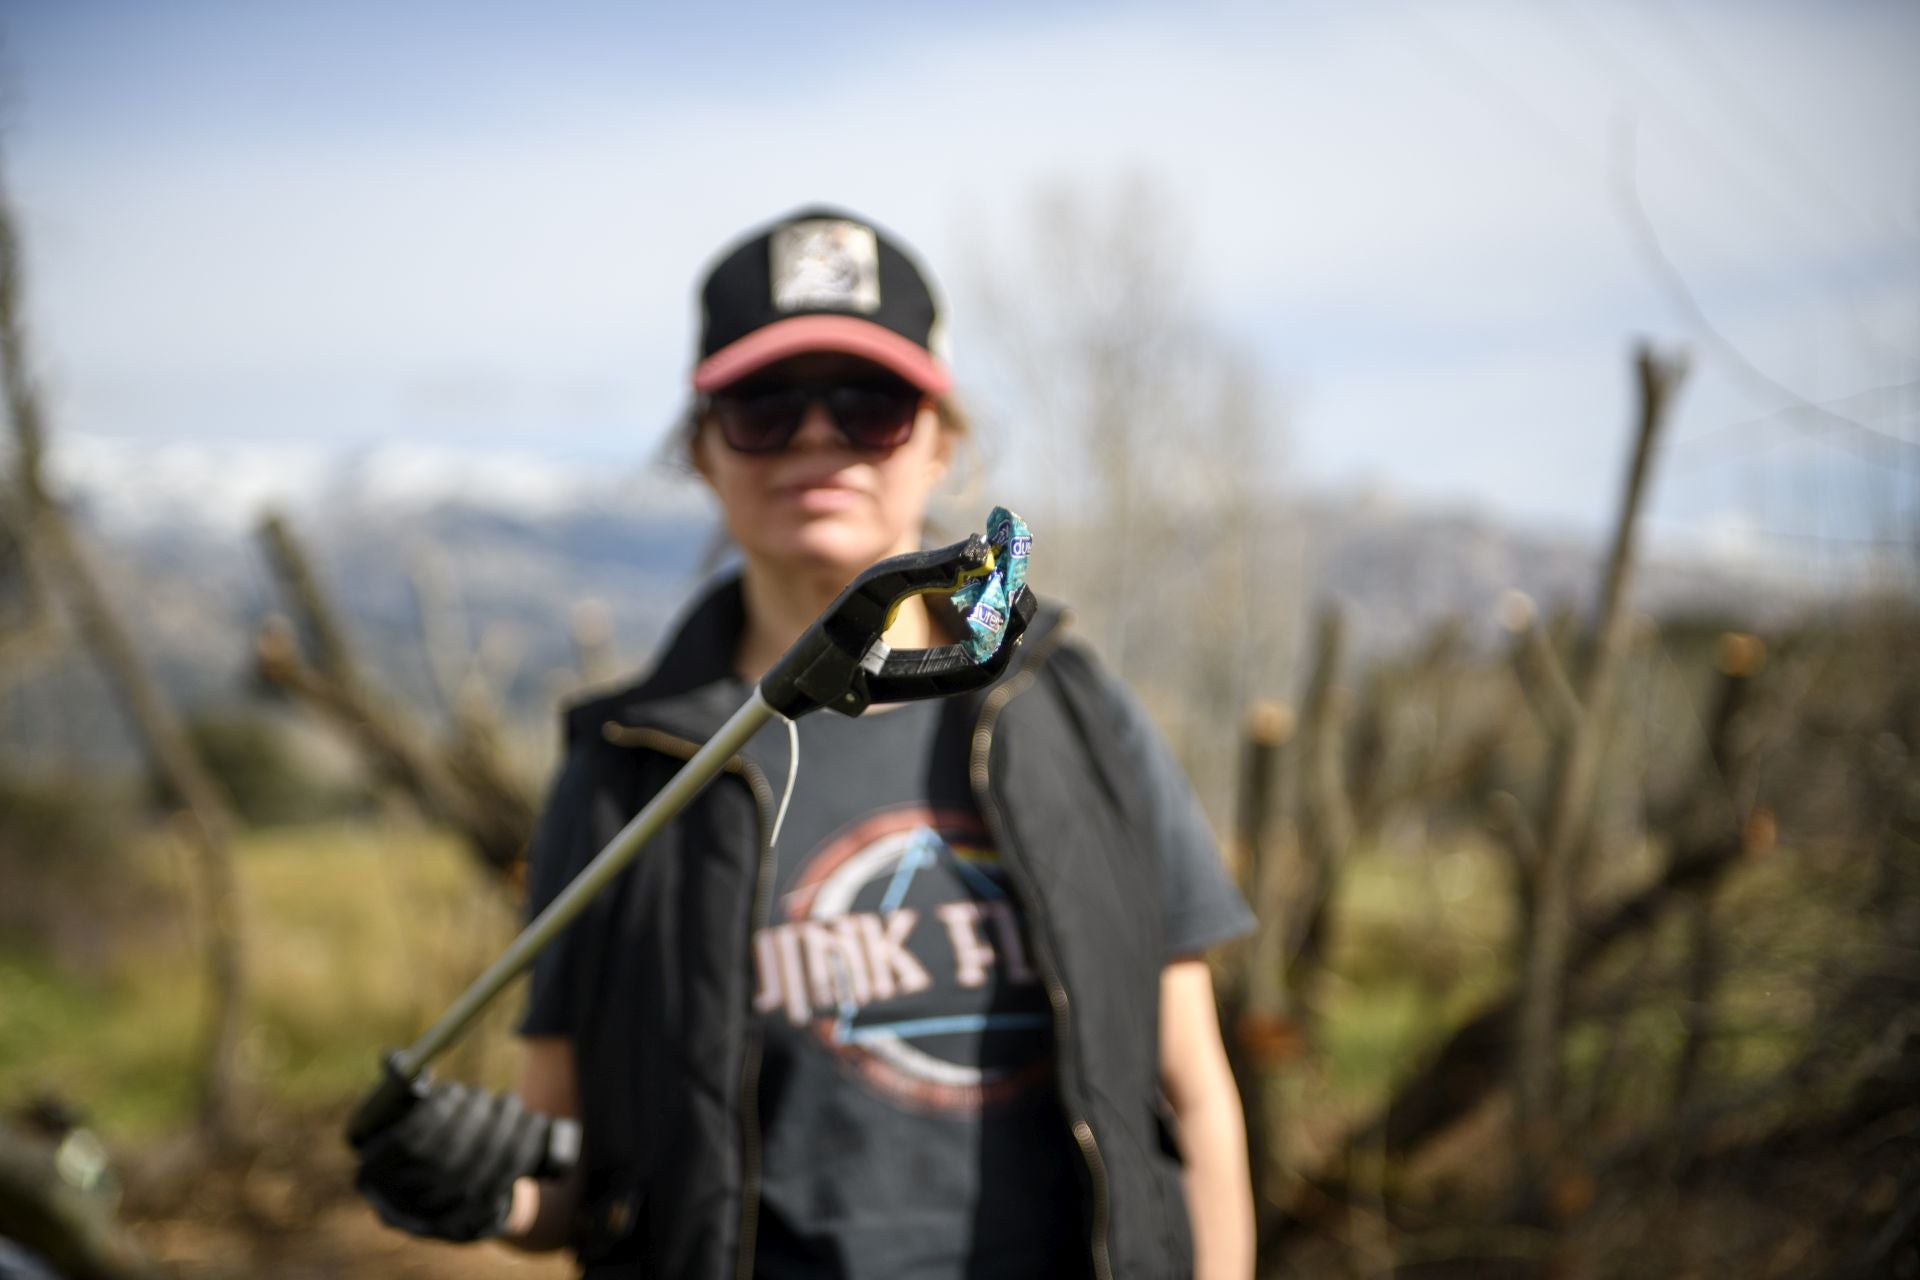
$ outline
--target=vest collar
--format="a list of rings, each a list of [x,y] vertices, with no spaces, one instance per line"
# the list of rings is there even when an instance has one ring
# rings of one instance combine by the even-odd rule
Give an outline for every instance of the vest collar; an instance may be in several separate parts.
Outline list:
[[[732,575],[709,586],[679,622],[650,672],[631,686],[574,706],[567,714],[569,735],[576,741],[582,733],[598,737],[608,722],[624,727],[656,729],[696,743],[707,740],[745,700],[751,690],[732,669],[746,620],[740,579]]]

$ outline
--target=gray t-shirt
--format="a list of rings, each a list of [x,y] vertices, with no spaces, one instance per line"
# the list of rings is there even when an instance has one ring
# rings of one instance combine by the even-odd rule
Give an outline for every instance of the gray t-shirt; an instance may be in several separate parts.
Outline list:
[[[1052,1022],[1028,949],[1025,918],[969,792],[965,733],[942,729],[938,706],[923,702],[851,720],[825,713],[800,720],[800,774],[778,845],[773,917],[755,936],[755,1008],[765,1032],[760,1094],[763,1186],[756,1274],[783,1280],[793,1277],[1070,1277],[1084,1270],[1087,1251],[1077,1200],[1081,1169],[1054,1087]],[[1252,917],[1225,874],[1187,786],[1130,700],[1116,691],[1142,780],[1155,797],[1164,871],[1168,958],[1197,952],[1250,928]]]

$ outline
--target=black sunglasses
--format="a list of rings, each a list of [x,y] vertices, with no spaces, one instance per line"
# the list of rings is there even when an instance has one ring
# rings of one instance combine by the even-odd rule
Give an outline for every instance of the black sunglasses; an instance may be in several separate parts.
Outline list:
[[[812,382],[785,381],[748,385],[712,393],[702,398],[700,412],[715,422],[725,443],[738,453],[771,454],[785,449],[800,429],[811,406],[819,402],[851,447],[871,451],[889,450],[906,442],[912,434],[924,393],[903,380],[863,378],[857,381],[835,379]]]

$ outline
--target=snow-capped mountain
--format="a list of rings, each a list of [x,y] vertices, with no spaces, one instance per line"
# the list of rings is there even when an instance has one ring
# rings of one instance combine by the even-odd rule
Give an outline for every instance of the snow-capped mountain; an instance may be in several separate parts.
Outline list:
[[[263,617],[284,607],[252,533],[267,509],[282,512],[304,542],[316,573],[343,612],[367,674],[395,696],[429,710],[440,702],[424,634],[482,664],[516,718],[550,732],[552,706],[577,675],[573,630],[583,610],[608,629],[621,666],[637,670],[712,558],[717,526],[697,485],[659,468],[511,453],[393,446],[342,454],[310,446],[159,445],[70,437],[60,439],[52,473],[61,496],[89,530],[101,573],[164,681],[189,709],[252,697],[251,641]],[[1502,596],[1517,587],[1547,607],[1592,598],[1598,550],[1574,538],[1512,529],[1484,516],[1409,508],[1386,498],[1295,494],[1273,500],[1251,533],[1301,620],[1324,598],[1343,601],[1359,656],[1411,646],[1440,617],[1459,616],[1482,635],[1493,633]],[[0,741],[54,747],[67,758],[122,739],[118,713],[83,661],[74,655],[13,684],[0,703]],[[1754,623],[1791,608],[1808,593],[1736,562],[1654,560],[1640,573],[1634,598],[1651,613],[1714,611]]]
[[[703,505],[693,487],[640,460],[565,459],[525,450],[475,450],[397,443],[343,451],[310,442],[144,442],[76,435],[62,439],[51,459],[53,485],[110,536],[139,538],[162,532],[238,536],[250,530],[269,507],[302,519],[335,511],[396,516],[451,507],[474,507],[524,519],[552,519],[590,509],[610,511],[643,503],[651,511],[672,510],[696,519]]]

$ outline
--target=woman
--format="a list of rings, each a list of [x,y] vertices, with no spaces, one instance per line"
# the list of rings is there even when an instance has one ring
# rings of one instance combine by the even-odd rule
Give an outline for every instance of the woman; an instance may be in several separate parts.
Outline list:
[[[1251,927],[1176,770],[1136,706],[1044,608],[1005,677],[982,695],[798,721],[799,772],[788,809],[777,792],[790,764],[786,735],[764,731],[541,959],[533,975],[517,1099],[438,1084],[408,1119],[364,1147],[360,1185],[389,1221],[422,1234],[577,1250],[588,1276],[1247,1277],[1253,1238],[1241,1115],[1221,1046],[1204,949]],[[568,754],[532,851],[531,909],[539,910],[722,722],[755,681],[862,568],[921,545],[928,501],[949,473],[966,426],[952,404],[934,293],[908,254],[859,218],[819,208],[794,213],[734,246],[707,275],[687,446],[741,552],[742,570],[696,605],[644,682],[568,712]],[[942,602],[913,598],[885,637],[895,649],[951,643],[954,622]],[[581,1166],[563,1181],[532,1177],[556,1116],[579,1117],[585,1134]]]

